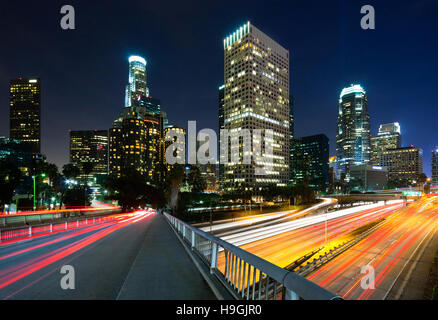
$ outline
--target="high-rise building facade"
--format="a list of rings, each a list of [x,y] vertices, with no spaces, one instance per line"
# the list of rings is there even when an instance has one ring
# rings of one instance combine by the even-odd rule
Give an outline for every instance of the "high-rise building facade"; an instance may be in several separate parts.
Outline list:
[[[86,130],[84,131],[70,131],[70,162],[78,166],[81,170],[81,174],[84,175],[83,169],[85,163],[90,163],[91,171],[89,175],[104,175],[108,174],[108,130]]]
[[[438,145],[436,149],[432,151],[432,183],[434,186],[438,186]]]
[[[219,191],[218,174],[218,165],[214,163],[210,164],[203,164],[199,165],[201,176],[204,180],[206,184],[206,188],[203,191],[207,193],[215,193]]]
[[[133,100],[138,100],[139,97],[149,95],[149,91],[147,87],[146,62],[145,58],[138,56],[130,56],[128,62],[129,60],[129,81],[125,91],[125,107],[129,107],[133,104]]]
[[[218,129],[219,131],[218,136],[220,136],[220,130],[224,129],[224,101],[225,87],[226,86],[222,85],[219,87],[218,96],[218,104],[219,108],[218,117],[219,121],[218,125]],[[224,177],[224,164],[222,164],[218,163],[218,179],[220,183],[223,183]]]
[[[293,184],[294,172],[293,174],[292,161],[292,148],[294,136],[294,99],[293,95],[290,95],[289,104],[289,126],[290,146],[291,150],[290,151],[290,161],[289,159],[290,165],[290,170],[289,168],[290,175],[289,182]]]
[[[317,191],[325,191],[329,181],[329,140],[327,136],[322,134],[293,139],[291,150],[291,157],[292,185],[308,184],[313,189]]]
[[[385,124],[380,125],[378,134],[376,136],[372,136],[370,140],[371,142],[371,157],[370,161],[372,165],[380,165],[380,154],[384,151],[390,149],[396,149],[401,147],[401,133],[400,126],[398,122],[393,123]]]
[[[354,165],[350,167],[350,183],[349,181],[350,190],[368,191],[381,190],[387,185],[388,179],[388,172],[385,167],[369,165]]]
[[[249,164],[243,164],[243,144],[246,139],[240,139],[238,149],[229,148],[229,158],[224,170],[224,183],[229,191],[239,184],[249,184],[252,188],[268,184],[279,185],[286,185],[289,180],[289,156],[290,150],[289,115],[289,52],[249,22],[248,22],[224,39],[224,127],[231,135],[247,134],[246,128],[252,135],[254,129],[269,129],[273,131],[273,141],[265,141],[273,146],[273,169],[265,175],[256,175],[254,160]],[[231,163],[231,153],[240,155],[240,160],[236,163]],[[261,149],[264,150],[264,134],[262,133]]]
[[[423,167],[422,150],[411,146],[409,147],[386,150],[381,153],[380,160],[381,165],[387,168],[388,172],[388,182],[398,187],[407,187],[413,185],[417,182],[419,177],[423,172]]]
[[[30,143],[32,146],[32,152],[37,153],[41,152],[40,144],[41,142],[41,125],[40,121],[41,107],[41,96],[40,79],[28,79],[18,78],[10,81],[10,89],[9,93],[10,101],[10,138]]]
[[[340,95],[338,106],[337,129],[337,162],[341,171],[348,174],[349,165],[358,165],[370,163],[370,119],[368,109],[367,95],[361,85],[353,85],[343,89]]]
[[[146,112],[144,107],[135,107],[131,106],[124,109],[120,117],[114,121],[113,126],[110,130],[109,135],[109,173],[120,176],[123,171],[130,168],[138,171],[146,176],[148,180],[154,180],[154,169],[160,161],[161,131],[161,116]]]
[[[162,111],[160,100],[149,97],[149,91],[146,85],[146,60],[139,56],[131,56],[129,59],[129,83],[126,88],[125,97],[125,107],[118,118],[114,121],[113,126],[109,131],[109,173],[119,176],[126,170],[133,169],[146,176],[149,182],[157,179],[155,169],[162,162],[163,154],[163,146],[162,142],[163,128],[163,122],[168,120]]]
[[[163,153],[165,154],[166,151],[169,146],[172,145],[176,148],[174,149],[173,154],[176,160],[176,163],[186,163],[185,159],[186,155],[186,139],[187,133],[185,129],[183,128],[171,125],[172,126],[167,126],[164,130],[163,138],[164,144],[164,149]],[[165,158],[163,162],[166,166],[168,171],[170,170],[171,166],[167,162]],[[166,141],[166,135],[174,136],[173,140]],[[184,137],[183,139],[176,139],[178,138],[175,136]],[[181,151],[184,150],[184,152]]]

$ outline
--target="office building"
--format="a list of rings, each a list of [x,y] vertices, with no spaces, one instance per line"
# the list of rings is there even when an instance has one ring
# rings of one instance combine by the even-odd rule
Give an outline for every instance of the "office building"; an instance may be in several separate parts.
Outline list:
[[[183,128],[171,125],[164,129],[163,141],[165,146],[164,150],[164,154],[169,146],[172,145],[175,147],[173,154],[175,158],[176,163],[185,164],[186,162],[186,136],[187,134],[185,129]],[[167,167],[168,172],[172,166],[167,163],[165,157],[163,162]],[[173,140],[166,141],[166,135],[173,135]],[[183,137],[183,139],[177,139],[176,136]]]
[[[326,135],[322,134],[317,135],[293,139],[291,150],[291,155],[292,185],[308,184],[313,189],[317,191],[325,191],[326,188],[329,182],[329,140]]]
[[[217,193],[219,190],[219,183],[218,179],[219,171],[218,172],[219,167],[217,164],[213,163],[211,164],[203,164],[199,165],[201,176],[204,180],[206,184],[206,187],[204,191],[206,193]]]
[[[422,150],[412,146],[408,147],[386,150],[381,153],[380,160],[381,165],[387,168],[388,172],[388,182],[395,187],[407,187],[413,185],[415,185],[419,177],[423,172],[423,167]]]
[[[129,59],[129,82],[126,87],[125,96],[125,106],[117,119],[113,122],[113,126],[109,131],[109,173],[120,176],[124,171],[134,169],[144,175],[149,182],[156,181],[158,178],[155,170],[162,161],[163,157],[163,146],[162,139],[164,122],[167,122],[167,116],[161,109],[161,105],[160,100],[151,98],[147,87],[146,76],[146,60],[138,56],[131,56]]]
[[[290,144],[290,148],[292,148],[293,141],[294,137],[294,98],[291,94],[290,96],[289,101],[289,133],[290,139],[289,137]],[[290,176],[289,181],[292,182],[293,178],[293,171],[290,167],[289,173],[290,171]],[[290,158],[289,162],[291,166],[292,163],[292,150],[290,150]]]
[[[388,179],[388,172],[387,168],[379,166],[367,165],[352,165],[350,168],[350,182],[349,182],[351,190],[366,191],[381,190],[387,185]]]
[[[10,99],[10,138],[30,143],[32,146],[32,153],[41,153],[41,121],[40,117],[41,111],[41,96],[40,79],[28,79],[18,78],[10,81],[9,97]]]
[[[349,172],[349,166],[354,165],[368,164],[370,160],[370,119],[368,111],[367,95],[361,85],[352,85],[350,87],[344,88],[341,92],[338,105],[337,130],[337,162],[341,171],[345,173]]]
[[[219,109],[218,116],[219,120],[218,127],[219,132],[218,133],[218,137],[220,137],[220,130],[224,129],[224,99],[225,87],[226,86],[222,85],[219,87],[218,94],[218,101]],[[218,163],[218,178],[220,184],[224,181],[224,164],[222,164]]]
[[[380,166],[380,154],[384,151],[390,149],[396,149],[401,147],[401,132],[399,123],[395,122],[392,123],[380,125],[378,133],[376,136],[372,136],[370,140],[371,142],[371,159],[370,163],[373,165]]]
[[[128,60],[129,62],[129,73],[128,84],[125,90],[125,107],[129,107],[133,105],[137,100],[143,96],[149,96],[149,91],[147,87],[146,61],[143,57],[138,56],[130,56]]]
[[[86,130],[84,131],[70,131],[70,162],[76,165],[81,171],[81,176],[88,176],[86,177],[101,175],[108,175],[108,130]],[[84,164],[88,163],[85,166],[86,170],[92,169],[90,173],[84,172]],[[87,165],[90,168],[86,168]]]
[[[436,149],[432,151],[432,183],[434,186],[438,186],[438,145]]]
[[[32,149],[33,145],[30,143],[4,137],[0,136],[0,160],[7,161],[16,165],[21,172],[20,184],[15,191],[16,194],[25,194],[29,193],[32,188],[32,177],[36,161],[33,154]]]
[[[233,190],[240,184],[245,184],[255,188],[264,185],[272,185],[283,186],[288,184],[289,178],[290,133],[289,94],[289,51],[284,48],[249,22],[248,22],[224,39],[224,128],[228,130],[231,135],[239,135],[241,138],[238,146],[229,148],[229,158],[224,170],[224,184],[226,190]],[[273,147],[273,168],[265,175],[256,175],[256,166],[253,155],[250,164],[244,164],[243,158],[245,138],[248,134],[252,135],[254,129],[262,129],[262,140],[253,145],[253,149],[260,145],[263,153],[265,143],[270,143]],[[269,129],[273,131],[273,141],[265,141],[264,130]],[[231,154],[238,154],[240,158],[236,163],[231,163]]]

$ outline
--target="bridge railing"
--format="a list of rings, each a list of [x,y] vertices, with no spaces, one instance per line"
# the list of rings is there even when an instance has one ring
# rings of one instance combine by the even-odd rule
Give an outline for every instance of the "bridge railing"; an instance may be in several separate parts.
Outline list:
[[[13,241],[24,240],[34,236],[42,236],[51,234],[58,233],[65,231],[103,223],[113,221],[117,219],[114,217],[90,217],[73,220],[47,224],[34,225],[23,227],[17,227],[4,229],[0,229],[0,245]]]
[[[300,299],[311,300],[328,300],[341,299],[333,293],[302,277],[293,272],[288,271],[227,242],[210,234],[196,228],[164,212],[164,215],[173,228],[209,268],[211,273],[217,277],[229,290],[236,299],[257,300],[296,300]]]

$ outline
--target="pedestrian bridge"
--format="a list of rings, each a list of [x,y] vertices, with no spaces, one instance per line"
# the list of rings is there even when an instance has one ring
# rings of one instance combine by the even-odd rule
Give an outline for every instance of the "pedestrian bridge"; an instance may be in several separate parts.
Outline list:
[[[77,220],[27,225],[13,228],[0,228],[0,299],[67,299],[198,300],[202,299],[247,300],[295,300],[300,299],[323,300],[340,299],[336,295],[295,273],[287,271],[238,247],[167,214],[140,211],[126,214],[98,217],[83,217]],[[76,270],[75,290],[64,290],[60,285],[60,279],[64,276],[58,272],[66,264]]]
[[[187,257],[183,259],[187,265],[192,264],[196,266],[197,270],[202,276],[209,288],[217,299],[272,300],[326,300],[341,299],[340,297],[293,272],[288,271],[235,246],[212,235],[196,228],[164,212],[164,214],[156,217],[157,220],[166,219],[181,245],[187,253]],[[198,299],[203,298],[199,295]]]

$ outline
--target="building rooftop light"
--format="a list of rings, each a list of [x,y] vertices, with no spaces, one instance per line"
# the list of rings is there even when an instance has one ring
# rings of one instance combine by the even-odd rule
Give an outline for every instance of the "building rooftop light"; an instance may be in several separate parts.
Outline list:
[[[139,56],[130,56],[129,59],[130,64],[132,62],[139,62],[145,65],[146,65],[146,61],[143,57]]]
[[[348,94],[355,93],[360,93],[364,94],[366,93],[364,89],[363,89],[361,85],[351,85],[351,87],[345,88],[342,91],[340,95],[340,98]]]

